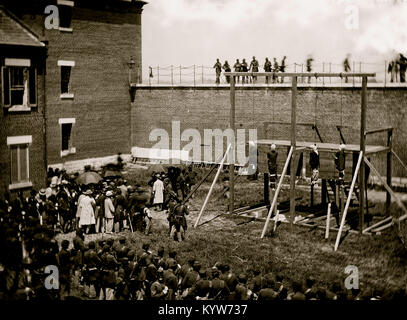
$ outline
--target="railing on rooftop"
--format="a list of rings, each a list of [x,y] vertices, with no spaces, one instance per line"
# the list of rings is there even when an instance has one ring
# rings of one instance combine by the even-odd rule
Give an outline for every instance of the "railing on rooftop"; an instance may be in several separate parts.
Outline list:
[[[183,66],[169,65],[171,66],[150,66],[145,74],[142,83],[146,85],[169,85],[173,86],[182,85],[191,85],[195,86],[204,85],[211,85],[215,84],[216,78],[216,73],[214,68],[210,66],[199,65]],[[376,77],[368,81],[380,83],[385,86],[391,84],[395,84],[400,82],[399,72],[393,75],[393,81],[391,80],[392,76],[388,71],[388,61],[375,62],[350,61],[351,72],[355,72],[376,73]],[[310,82],[312,84],[324,85],[335,84],[343,84],[354,85],[361,82],[360,78],[349,77],[348,79],[335,77],[331,78],[319,78],[311,77]],[[312,67],[312,73],[321,72],[339,73],[344,72],[342,63],[320,62],[313,62]],[[293,63],[286,65],[285,72],[306,72],[306,63]],[[220,80],[220,84],[228,84],[222,70]],[[265,77],[258,77],[256,84],[266,84]],[[298,78],[298,83],[308,83],[307,77]],[[275,82],[270,78],[268,84],[273,85]],[[258,71],[264,71],[261,63]],[[251,84],[251,76],[245,84]],[[233,72],[234,71],[232,62],[231,67]],[[289,79],[284,79],[287,84]]]

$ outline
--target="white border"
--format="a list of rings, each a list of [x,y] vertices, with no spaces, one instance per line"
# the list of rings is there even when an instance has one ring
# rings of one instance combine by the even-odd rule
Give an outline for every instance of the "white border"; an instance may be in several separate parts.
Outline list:
[[[59,65],[57,66],[68,66],[75,67],[75,61],[65,60],[58,60],[57,64]]]
[[[30,59],[26,59],[10,58],[5,58],[5,66],[13,66],[26,67],[30,67],[31,65],[31,61]]]
[[[7,145],[11,145],[26,144],[31,144],[32,142],[32,137],[31,135],[28,135],[24,136],[11,136],[7,137]]]
[[[74,5],[74,1],[62,0],[57,0],[57,5],[62,5],[69,6],[73,7]]]

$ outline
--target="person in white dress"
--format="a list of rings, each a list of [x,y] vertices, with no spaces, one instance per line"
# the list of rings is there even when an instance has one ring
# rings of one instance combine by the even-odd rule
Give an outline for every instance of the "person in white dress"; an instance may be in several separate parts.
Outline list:
[[[112,199],[113,195],[113,192],[109,190],[109,191],[106,192],[106,198],[104,201],[105,214],[106,224],[106,233],[111,234],[113,233],[113,225],[115,209],[113,203]]]
[[[80,201],[78,205],[78,210],[80,214],[79,223],[79,228],[85,227],[85,233],[88,234],[90,230],[91,226],[95,224],[95,215],[94,211],[96,207],[96,203],[92,196],[91,198],[92,193],[93,192],[89,189],[84,192],[84,196]]]
[[[153,185],[153,193],[154,197],[153,204],[160,212],[162,209],[162,205],[164,201],[164,193],[163,195],[164,189],[164,185],[159,174],[156,175],[157,179]]]

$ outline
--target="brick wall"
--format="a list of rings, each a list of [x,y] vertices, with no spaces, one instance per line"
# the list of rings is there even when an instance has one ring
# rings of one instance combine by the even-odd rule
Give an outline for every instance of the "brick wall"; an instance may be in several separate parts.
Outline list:
[[[45,186],[46,172],[44,133],[45,129],[44,124],[44,92],[43,88],[44,70],[41,66],[43,63],[41,58],[37,58],[27,49],[15,49],[4,50],[4,47],[0,54],[0,65],[2,65],[5,57],[12,58],[20,58],[31,59],[31,65],[37,67],[37,94],[38,108],[32,108],[30,112],[9,112],[3,108],[0,102],[1,111],[0,116],[0,193],[0,197],[8,190],[11,178],[11,171],[10,160],[11,156],[10,149],[7,145],[7,137],[12,136],[19,136],[32,135],[32,143],[29,147],[29,177],[35,189],[37,190]],[[0,78],[0,87],[2,81]],[[1,92],[0,94],[0,100],[1,102]]]
[[[230,92],[228,87],[201,87],[197,88],[181,87],[138,87],[136,91],[135,106],[132,110],[133,116],[132,129],[134,146],[151,147],[157,142],[149,142],[149,133],[156,128],[162,128],[168,130],[171,139],[171,120],[180,121],[182,131],[188,128],[194,128],[200,131],[202,136],[205,128],[212,129],[216,128],[225,129],[229,126]],[[316,123],[325,142],[340,143],[340,136],[335,126],[344,125],[342,132],[348,144],[359,144],[361,88],[340,88],[334,87],[316,88],[306,87],[299,87],[297,99],[297,122]],[[289,125],[264,125],[268,121],[281,121],[289,123],[291,114],[290,87],[254,88],[247,87],[236,89],[236,128],[257,128],[259,138],[290,139]],[[388,126],[394,126],[394,135],[393,146],[396,153],[407,163],[407,150],[405,143],[407,136],[407,100],[407,88],[368,88],[367,130]],[[298,126],[297,141],[319,142],[315,132],[308,126]],[[334,171],[331,155],[322,155],[323,161],[321,171],[331,175]],[[368,144],[385,144],[386,136],[382,133],[369,136]],[[378,167],[382,175],[385,175],[384,154],[376,156],[372,156],[372,160]],[[395,176],[407,175],[394,159],[393,169]],[[260,169],[265,170],[265,150],[263,146],[260,150]],[[281,169],[285,158],[281,155],[280,163]],[[352,156],[350,154],[348,163],[350,168]],[[286,150],[281,150],[280,155],[286,154]],[[188,142],[180,142],[183,147]],[[305,161],[308,162],[307,151]]]
[[[134,12],[116,12],[104,10],[80,8],[74,7],[72,23],[73,32],[62,32],[58,30],[44,30],[43,25],[43,17],[28,15],[23,15],[23,20],[35,29],[40,30],[49,43],[48,50],[46,84],[47,106],[47,152],[49,165],[75,161],[82,159],[102,157],[117,154],[118,152],[129,153],[131,144],[130,137],[130,100],[127,63],[132,56],[137,65],[141,65],[141,14]],[[58,122],[59,118],[75,118],[77,122],[73,125],[72,136],[73,141],[72,146],[76,148],[76,153],[61,157],[61,128]],[[60,99],[61,75],[57,60],[71,60],[76,61],[71,73],[71,92],[75,94],[73,99]]]

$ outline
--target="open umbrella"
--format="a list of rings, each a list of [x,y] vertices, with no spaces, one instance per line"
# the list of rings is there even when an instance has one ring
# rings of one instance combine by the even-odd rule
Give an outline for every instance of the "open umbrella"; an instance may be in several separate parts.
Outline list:
[[[118,178],[122,177],[122,175],[120,171],[109,170],[106,170],[105,174],[104,172],[104,178]]]
[[[149,174],[150,173],[155,172],[157,173],[164,172],[166,171],[162,165],[160,164],[155,164],[151,165],[148,169]]]
[[[101,180],[102,180],[101,176],[97,173],[92,171],[85,171],[84,173],[80,174],[76,180],[77,183],[83,185],[96,184]]]

